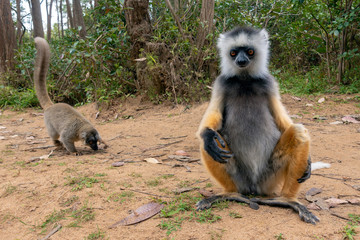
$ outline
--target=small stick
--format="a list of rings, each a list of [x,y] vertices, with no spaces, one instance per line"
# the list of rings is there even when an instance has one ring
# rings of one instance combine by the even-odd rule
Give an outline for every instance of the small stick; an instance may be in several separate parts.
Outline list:
[[[31,151],[37,149],[47,149],[52,147],[56,147],[53,145],[48,145],[46,146],[35,147],[26,149],[22,150],[24,151]]]
[[[167,196],[163,196],[154,194],[141,191],[137,190],[129,189],[125,189],[127,190],[135,192],[144,194],[157,197],[162,198],[173,198],[175,197]]]
[[[56,226],[58,227],[56,227],[48,234],[43,238],[40,240],[47,240],[48,239],[63,227],[62,226],[60,223],[59,225]]]
[[[344,217],[332,212],[329,213],[334,216],[344,220],[351,221],[351,219]]]
[[[173,144],[179,143],[183,141],[184,140],[179,140],[177,141],[176,141],[164,144],[161,144],[157,146],[152,147],[145,149],[142,151],[143,153],[150,150],[157,150],[163,148],[164,148]]]

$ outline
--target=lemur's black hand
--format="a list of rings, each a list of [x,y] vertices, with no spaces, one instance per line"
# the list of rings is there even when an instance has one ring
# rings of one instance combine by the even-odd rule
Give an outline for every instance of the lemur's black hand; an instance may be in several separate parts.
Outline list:
[[[305,181],[310,178],[311,174],[311,158],[309,154],[308,161],[308,165],[306,170],[301,178],[297,179],[298,183],[301,183]]]
[[[220,163],[227,163],[229,158],[233,157],[233,154],[228,150],[224,149],[226,146],[226,144],[219,134],[215,131],[208,128],[206,128],[201,134],[202,139],[203,137],[204,143],[204,148],[207,153],[216,161]],[[223,147],[223,148],[221,148],[218,146],[218,142]]]

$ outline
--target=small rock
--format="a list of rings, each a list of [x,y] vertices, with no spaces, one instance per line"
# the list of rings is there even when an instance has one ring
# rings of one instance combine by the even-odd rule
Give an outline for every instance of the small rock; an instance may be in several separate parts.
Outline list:
[[[0,136],[0,140],[5,140],[6,138],[4,136]]]
[[[344,123],[341,121],[334,121],[336,122],[332,122],[329,124],[334,125],[339,125]]]
[[[360,127],[358,130],[357,128],[357,133],[360,133]]]
[[[324,96],[322,99],[321,97],[318,101],[318,103],[323,103],[325,100]]]
[[[309,104],[306,104],[307,107],[313,107],[315,105],[311,104],[307,103]]]

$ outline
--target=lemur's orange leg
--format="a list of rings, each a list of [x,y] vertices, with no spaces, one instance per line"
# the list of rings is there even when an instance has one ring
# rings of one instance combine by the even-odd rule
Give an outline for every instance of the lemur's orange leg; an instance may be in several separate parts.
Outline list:
[[[299,190],[300,184],[298,181],[307,169],[308,165],[310,138],[306,129],[301,124],[293,124],[284,132],[275,148],[272,156],[274,171],[284,178],[281,181],[283,185],[280,193],[280,197],[269,199],[263,199],[255,198],[251,200],[260,204],[275,206],[289,207],[295,210],[303,221],[315,224],[319,219],[314,215],[303,205],[297,200],[297,194]],[[278,182],[280,180],[276,178]]]

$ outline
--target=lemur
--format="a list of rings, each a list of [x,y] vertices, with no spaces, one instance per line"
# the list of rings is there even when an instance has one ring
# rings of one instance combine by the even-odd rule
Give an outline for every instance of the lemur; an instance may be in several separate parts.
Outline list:
[[[308,130],[301,124],[294,124],[280,101],[280,96],[277,82],[268,70],[269,52],[269,35],[265,29],[260,30],[248,27],[239,27],[220,35],[217,44],[221,60],[221,73],[214,82],[210,103],[202,119],[197,134],[201,142],[200,147],[202,161],[211,175],[223,188],[225,193],[201,200],[197,204],[198,211],[210,207],[215,202],[223,200],[233,200],[249,204],[251,208],[258,209],[258,204],[262,204],[274,206],[289,207],[297,211],[303,221],[314,224],[320,220],[297,200],[297,194],[301,183],[311,176],[311,161],[309,153],[310,141]],[[264,195],[270,198],[256,198],[248,199],[245,195]]]
[[[63,146],[71,153],[78,155],[80,154],[76,149],[74,143],[75,141],[84,140],[84,143],[89,146],[94,150],[98,150],[98,141],[104,143],[105,149],[107,146],[102,140],[98,132],[87,119],[84,118],[81,114],[68,104],[62,103],[58,103],[54,104],[49,97],[46,86],[46,77],[49,66],[50,56],[50,49],[48,44],[45,39],[38,37],[35,40],[37,51],[37,56],[35,61],[34,80],[36,94],[41,106],[44,110],[44,118],[46,127],[49,135],[57,148],[61,148]]]

